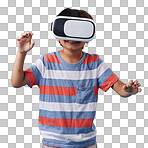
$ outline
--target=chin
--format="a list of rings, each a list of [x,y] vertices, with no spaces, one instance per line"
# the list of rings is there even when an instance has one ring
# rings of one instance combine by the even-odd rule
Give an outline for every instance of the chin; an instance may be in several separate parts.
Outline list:
[[[73,51],[83,50],[82,49],[85,44],[85,42],[75,41],[66,40],[62,40],[60,41],[63,47],[63,48]]]

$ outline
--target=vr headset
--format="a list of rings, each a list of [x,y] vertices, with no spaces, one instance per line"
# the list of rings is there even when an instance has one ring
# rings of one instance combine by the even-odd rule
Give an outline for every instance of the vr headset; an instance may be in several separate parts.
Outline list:
[[[95,32],[95,24],[93,20],[88,18],[84,18],[78,17],[78,10],[73,9],[71,15],[72,16],[59,16],[55,18],[54,22],[51,23],[51,31],[53,31],[53,35],[56,39],[69,40],[78,41],[87,42],[92,40],[94,36]]]

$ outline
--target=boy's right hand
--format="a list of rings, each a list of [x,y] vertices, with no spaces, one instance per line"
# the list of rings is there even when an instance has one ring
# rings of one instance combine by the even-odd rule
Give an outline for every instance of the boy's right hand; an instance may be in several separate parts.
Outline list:
[[[18,37],[16,38],[18,42],[18,51],[21,53],[26,53],[33,48],[33,47],[35,43],[34,40],[31,44],[31,41],[33,33],[27,32],[24,33],[22,33],[21,36],[22,37]]]

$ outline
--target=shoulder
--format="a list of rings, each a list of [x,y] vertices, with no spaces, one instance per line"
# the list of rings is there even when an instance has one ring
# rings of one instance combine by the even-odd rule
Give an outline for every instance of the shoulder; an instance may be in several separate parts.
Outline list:
[[[52,52],[50,53],[46,53],[41,56],[40,59],[43,63],[45,65],[47,63],[61,63],[59,59],[58,60],[57,52]]]
[[[41,58],[39,59],[44,58],[50,56],[54,55],[52,56],[56,55],[56,52],[53,52],[49,53],[45,53],[39,57]]]
[[[48,58],[53,55],[54,57],[55,53],[53,52],[49,53],[46,53],[40,56],[40,58],[39,58],[35,61],[35,65],[40,65],[44,64],[44,66],[47,61],[48,63]]]
[[[86,55],[84,63],[90,63],[94,62],[98,64],[102,63],[103,61],[98,54],[95,54],[85,53]]]
[[[88,63],[97,62],[99,58],[99,55],[95,54],[85,53],[86,55],[84,62],[84,63]]]

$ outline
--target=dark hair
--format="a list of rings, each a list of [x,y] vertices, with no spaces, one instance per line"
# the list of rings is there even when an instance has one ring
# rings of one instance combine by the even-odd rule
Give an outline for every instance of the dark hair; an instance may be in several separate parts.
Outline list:
[[[83,10],[78,10],[78,16],[84,18],[89,18],[93,20],[93,17],[87,12]],[[71,12],[72,10],[73,9],[67,8],[65,9],[58,14],[57,16],[71,16]]]

